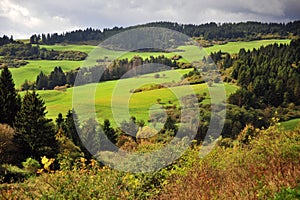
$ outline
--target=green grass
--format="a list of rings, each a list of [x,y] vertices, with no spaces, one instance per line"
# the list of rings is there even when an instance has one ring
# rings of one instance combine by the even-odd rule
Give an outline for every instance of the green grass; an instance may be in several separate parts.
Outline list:
[[[289,130],[293,130],[297,128],[298,125],[299,127],[300,122],[300,118],[296,118],[298,119],[293,119],[288,121],[282,122],[280,124],[280,128],[281,126],[284,130],[288,131]]]
[[[35,81],[37,77],[42,70],[45,74],[49,75],[51,71],[53,71],[54,67],[56,66],[60,66],[65,71],[69,71],[76,68],[81,66],[83,62],[84,61],[59,61],[39,60],[28,60],[29,64],[23,67],[17,68],[11,68],[10,70],[12,73],[16,88],[20,88],[20,85],[23,84],[26,79],[30,81]]]
[[[40,45],[39,44],[40,48],[45,48],[49,50],[53,50],[51,49],[58,51],[79,51],[87,53],[89,53],[97,46],[87,45]]]
[[[154,78],[154,74],[150,74],[128,79],[113,81],[109,81],[97,84],[92,84],[76,87],[76,93],[81,94],[76,97],[79,102],[84,102],[83,106],[87,106],[89,102],[95,101],[95,109],[100,122],[109,118],[114,126],[124,120],[128,120],[129,118],[125,111],[127,111],[126,105],[129,104],[130,116],[135,116],[137,119],[147,121],[149,117],[150,112],[160,109],[160,105],[156,104],[159,97],[164,105],[171,105],[167,102],[170,101],[178,106],[178,96],[189,95],[187,94],[193,92],[201,94],[205,93],[209,94],[206,84],[192,85],[192,90],[187,87],[189,86],[184,86],[147,91],[139,93],[131,94],[128,90],[136,88],[144,84],[153,83],[160,83],[169,82],[173,80],[178,81],[183,73],[187,73],[189,69],[185,70],[181,70],[161,72],[160,74],[165,74],[165,78]],[[60,112],[64,114],[70,109],[72,108],[72,104],[73,88],[70,88],[65,91],[56,91],[52,90],[44,91],[37,91],[45,101],[47,107],[48,113],[47,117],[55,119]],[[228,95],[234,92],[239,87],[229,84],[225,84],[225,88]],[[88,98],[93,87],[97,87],[95,94],[95,99],[88,99]],[[115,116],[114,117],[111,109],[112,99],[114,108],[116,108]],[[220,88],[218,84],[215,84],[212,90]],[[206,99],[203,103],[209,103],[210,99]],[[89,110],[87,114],[88,116],[90,114]]]
[[[238,53],[241,48],[245,48],[247,50],[251,50],[255,48],[257,49],[262,46],[265,46],[276,43],[281,44],[281,43],[285,44],[289,44],[290,42],[290,40],[284,39],[274,39],[270,40],[259,40],[247,42],[230,42],[224,45],[215,45],[211,47],[205,48],[205,49],[209,55],[212,52],[216,52],[220,50],[223,52],[227,52],[231,54],[236,53]]]
[[[89,53],[93,50],[97,49],[97,53],[100,55],[100,58],[104,58],[106,57],[109,59],[123,59],[127,58],[130,59],[137,55],[138,55],[144,59],[147,58],[151,56],[155,56],[155,57],[163,54],[169,57],[170,57],[176,54],[175,53],[151,52],[134,52],[120,51],[116,51],[110,50],[100,47],[88,45],[40,45],[41,48],[45,48],[49,50],[54,49],[52,50],[63,51],[69,51],[71,50],[80,51],[84,52]]]

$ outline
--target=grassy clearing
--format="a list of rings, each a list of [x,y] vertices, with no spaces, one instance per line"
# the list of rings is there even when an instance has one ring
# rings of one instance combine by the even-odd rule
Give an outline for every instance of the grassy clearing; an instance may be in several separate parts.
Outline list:
[[[227,52],[231,54],[236,53],[238,53],[241,48],[245,48],[247,50],[251,50],[255,48],[257,49],[262,46],[265,46],[276,43],[281,44],[289,44],[290,42],[290,40],[284,39],[274,39],[270,40],[259,40],[247,42],[230,42],[224,45],[215,45],[211,47],[205,48],[206,52],[209,54],[212,52],[216,52],[220,50],[223,52]]]
[[[297,119],[293,119],[288,121],[282,122],[281,121],[280,125],[283,129],[287,131],[292,130],[293,130],[298,127],[300,123],[300,119],[299,118]]]

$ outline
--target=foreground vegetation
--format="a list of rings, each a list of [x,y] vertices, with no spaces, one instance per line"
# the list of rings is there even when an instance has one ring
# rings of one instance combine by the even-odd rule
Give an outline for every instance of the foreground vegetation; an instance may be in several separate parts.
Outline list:
[[[166,168],[154,173],[135,174],[120,172],[100,165],[94,160],[78,159],[70,169],[63,169],[34,176],[23,183],[9,184],[2,184],[0,188],[3,199],[25,199],[29,198],[54,199],[144,199],[241,199],[288,199],[299,199],[300,169],[299,165],[300,145],[299,141],[300,129],[290,132],[282,132],[277,127],[273,126],[266,130],[257,130],[251,126],[247,126],[236,141],[220,140],[217,147],[205,158],[199,158],[199,150],[205,147],[192,147],[178,160]],[[157,144],[148,143],[140,143],[137,151],[147,151],[158,148]]]

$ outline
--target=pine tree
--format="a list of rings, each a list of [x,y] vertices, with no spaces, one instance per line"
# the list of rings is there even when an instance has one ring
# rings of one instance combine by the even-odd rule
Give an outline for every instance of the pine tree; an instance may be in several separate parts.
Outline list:
[[[117,139],[115,131],[111,126],[110,122],[107,118],[106,120],[105,118],[103,126],[103,130],[105,134],[110,141],[115,144]]]
[[[71,139],[73,143],[77,146],[80,146],[82,144],[79,136],[77,132],[76,126],[78,123],[78,119],[76,114],[74,110],[69,110],[64,121],[64,125],[63,128],[65,133],[67,137]]]
[[[20,103],[21,105],[20,98],[15,89],[15,85],[13,81],[11,72],[9,71],[7,67],[6,67],[2,70],[0,78],[0,123],[3,123],[8,124],[12,126],[15,120],[15,118],[17,114],[20,109]]]
[[[59,113],[58,116],[55,121],[57,126],[57,130],[64,127],[64,121],[63,117],[61,113]]]
[[[39,72],[41,73],[37,76],[36,83],[36,88],[39,90],[43,89],[47,89],[48,85],[48,78],[43,72]]]
[[[18,113],[15,124],[16,133],[14,139],[15,142],[23,152],[23,158],[31,157],[39,160],[41,156],[55,157],[58,149],[58,144],[55,138],[55,134],[54,127],[50,120],[46,118],[46,107],[44,106],[44,102],[34,90],[32,93],[27,92],[24,96],[20,112]]]

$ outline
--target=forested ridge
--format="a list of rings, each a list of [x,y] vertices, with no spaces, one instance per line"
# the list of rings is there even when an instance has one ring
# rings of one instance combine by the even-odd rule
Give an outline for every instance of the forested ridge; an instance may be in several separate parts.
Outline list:
[[[230,23],[216,24],[218,23],[210,23],[198,25],[192,24],[180,24],[173,22],[155,22],[123,28],[124,27],[104,28],[103,30],[91,28],[77,30],[61,34],[55,33],[47,33],[30,36],[30,44],[46,44],[69,43],[78,43],[92,41],[100,42],[114,35],[124,31],[136,28],[149,27],[160,27],[169,29],[183,33],[191,37],[201,37],[205,40],[223,40],[227,41],[246,40],[256,40],[270,37],[277,38],[285,38],[294,35],[300,35],[300,21],[296,21],[283,24],[285,23],[270,23],[252,22]]]

